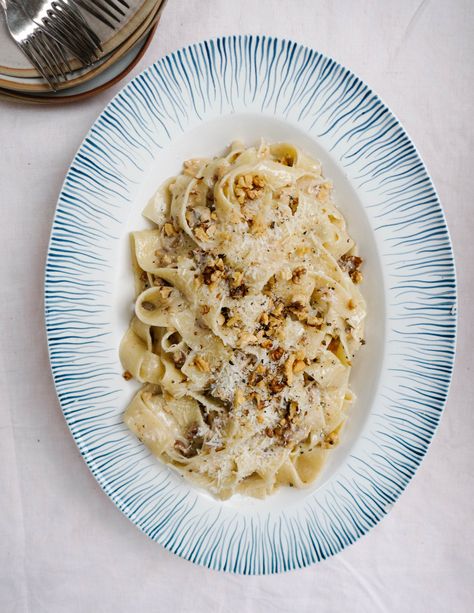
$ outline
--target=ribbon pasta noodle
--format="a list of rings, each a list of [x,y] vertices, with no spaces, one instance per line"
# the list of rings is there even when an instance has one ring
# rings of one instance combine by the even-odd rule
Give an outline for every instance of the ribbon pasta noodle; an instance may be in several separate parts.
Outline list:
[[[320,164],[290,144],[283,143],[246,148],[236,141],[224,157],[185,161],[182,173],[164,182],[143,212],[154,228],[131,233],[132,257],[136,287],[135,314],[119,348],[126,378],[133,377],[144,384],[124,413],[124,421],[153,454],[222,499],[237,493],[263,498],[282,485],[302,487],[315,480],[329,448],[336,444],[353,397],[348,384],[353,357],[362,343],[366,306],[359,290],[361,260],[341,214],[333,202],[331,183],[322,176]]]

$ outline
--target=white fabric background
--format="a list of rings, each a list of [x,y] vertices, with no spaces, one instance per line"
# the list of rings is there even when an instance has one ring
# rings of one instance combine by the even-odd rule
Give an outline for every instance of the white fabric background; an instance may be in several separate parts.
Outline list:
[[[389,516],[358,543],[328,561],[305,570],[272,577],[238,577],[205,570],[172,555],[142,535],[103,494],[83,462],[67,430],[53,388],[46,351],[42,299],[45,256],[56,199],[67,168],[88,127],[120,86],[84,103],[59,109],[0,104],[0,247],[1,328],[0,335],[0,612],[60,613],[149,611],[158,612],[245,612],[282,611],[417,612],[472,611],[474,592],[473,467],[474,463],[472,366],[474,281],[472,272],[474,225],[472,207],[473,148],[473,84],[474,24],[472,0],[401,0],[169,0],[156,37],[134,74],[167,52],[200,39],[228,33],[267,33],[296,39],[336,58],[364,79],[397,114],[416,143],[430,171],[445,208],[457,256],[459,285],[459,340],[454,380],[440,429],[420,470]]]

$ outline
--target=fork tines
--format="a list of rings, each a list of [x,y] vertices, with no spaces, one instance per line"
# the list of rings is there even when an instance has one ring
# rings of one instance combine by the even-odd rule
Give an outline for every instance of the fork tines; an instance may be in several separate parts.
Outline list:
[[[55,91],[60,80],[66,80],[71,70],[68,58],[77,58],[83,66],[90,65],[99,57],[98,51],[102,51],[100,39],[85,19],[79,7],[83,7],[112,28],[117,27],[111,21],[118,22],[126,15],[125,9],[130,9],[127,0],[0,0],[0,6],[5,12],[8,30],[19,47],[33,65]]]
[[[125,8],[130,8],[125,0],[75,0],[79,5],[108,26],[114,29],[115,27],[108,18],[120,23],[121,17],[125,16],[125,11],[117,4],[118,2]]]
[[[54,0],[45,11],[34,11],[34,5],[25,3],[24,8],[30,17],[41,29],[46,34],[45,39],[54,39],[56,46],[50,45],[50,51],[59,47],[66,49],[84,65],[90,65],[98,56],[97,50],[101,50],[100,40],[87,23],[77,7],[66,0]]]

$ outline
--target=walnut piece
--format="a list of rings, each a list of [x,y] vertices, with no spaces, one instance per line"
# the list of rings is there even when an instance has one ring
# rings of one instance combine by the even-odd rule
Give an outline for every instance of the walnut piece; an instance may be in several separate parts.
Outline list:
[[[194,359],[194,363],[198,369],[202,372],[210,372],[210,367],[208,363],[205,359],[200,356],[196,356]]]
[[[274,378],[275,379],[270,380],[268,386],[271,392],[275,394],[280,392],[284,389],[285,385],[280,381],[278,379]]]
[[[237,199],[240,204],[244,204],[247,200],[254,200],[262,196],[265,184],[265,181],[264,177],[250,174],[240,175],[234,187],[234,192]]]
[[[284,353],[284,351],[282,347],[277,347],[277,348],[271,351],[270,354],[271,359],[275,361],[279,361],[283,355]]]
[[[299,267],[294,270],[293,270],[292,274],[291,281],[296,284],[300,284],[301,282],[301,277],[306,273],[306,269],[303,267]]]
[[[293,371],[296,375],[297,374],[301,372],[306,368],[306,362],[305,364],[304,360],[296,360],[293,366]]]
[[[238,388],[235,392],[234,399],[234,406],[237,407],[242,404],[245,400],[245,397],[241,389]]]
[[[360,267],[364,261],[358,256],[345,254],[337,261],[341,269],[349,274],[349,276],[356,285],[361,282],[363,278],[360,271]]]
[[[293,381],[293,365],[295,361],[295,356],[291,354],[286,361],[284,366],[284,370],[287,382],[288,385],[292,385]]]
[[[177,234],[176,230],[172,224],[168,222],[166,222],[163,228],[164,232],[168,237],[173,236]]]
[[[200,241],[205,242],[209,241],[209,237],[206,232],[202,226],[197,226],[193,231],[195,235]]]

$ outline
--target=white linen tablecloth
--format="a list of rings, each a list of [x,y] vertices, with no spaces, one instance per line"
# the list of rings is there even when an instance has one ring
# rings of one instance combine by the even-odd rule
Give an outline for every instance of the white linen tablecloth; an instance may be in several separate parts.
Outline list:
[[[175,48],[209,37],[234,33],[266,33],[294,39],[330,55],[362,77],[397,114],[421,152],[444,204],[457,258],[459,285],[459,342],[453,385],[439,431],[415,478],[387,518],[353,546],[328,561],[301,571],[269,577],[242,577],[208,571],[172,555],[140,533],[103,494],[81,458],[66,427],[52,384],[46,349],[42,299],[45,255],[56,201],[67,167],[91,123],[121,85],[86,102],[61,108],[43,108],[0,103],[1,306],[0,373],[0,612],[64,613],[149,611],[158,612],[347,612],[465,612],[474,610],[473,441],[473,382],[474,311],[473,114],[474,5],[471,0],[401,0],[169,0],[156,36],[134,74]]]

